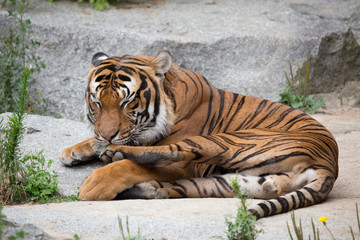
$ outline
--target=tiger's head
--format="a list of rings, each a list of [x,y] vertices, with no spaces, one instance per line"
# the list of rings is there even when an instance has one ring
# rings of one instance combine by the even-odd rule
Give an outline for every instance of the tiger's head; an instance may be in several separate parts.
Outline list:
[[[160,53],[154,58],[140,56],[134,57],[129,55],[112,57],[100,52],[94,55],[91,62],[92,67],[88,77],[86,95],[87,117],[94,126],[94,136],[98,144],[104,146],[111,144],[122,145],[148,145],[152,144],[168,135],[173,125],[174,118],[174,114],[171,101],[166,92],[165,75],[170,69],[172,65],[172,60],[171,55],[165,51]]]

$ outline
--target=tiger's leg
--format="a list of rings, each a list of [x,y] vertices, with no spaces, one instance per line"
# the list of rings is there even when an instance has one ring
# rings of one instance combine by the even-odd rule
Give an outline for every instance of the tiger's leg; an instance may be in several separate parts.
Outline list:
[[[90,138],[73,146],[66,149],[62,151],[60,155],[60,159],[64,165],[69,166],[71,166],[79,164],[79,163],[88,161],[98,157],[100,153],[104,150],[106,146],[101,146],[97,144],[94,138]]]
[[[227,198],[234,197],[235,195],[230,184],[237,176],[238,182],[242,189],[246,189],[253,198],[268,199],[278,197],[277,190],[273,186],[271,191],[267,188],[265,189],[263,185],[268,181],[272,181],[278,176],[268,176],[262,177],[230,173],[229,174],[209,176],[209,177],[185,179],[168,182],[151,181],[138,184],[127,190],[119,194],[116,199],[152,199],[175,198],[196,198],[219,197]]]
[[[79,200],[112,200],[121,192],[132,187],[136,184],[149,181],[156,179],[160,181],[170,181],[185,178],[190,178],[192,175],[187,167],[180,167],[176,164],[166,167],[162,167],[150,168],[139,165],[125,158],[124,160],[112,163],[100,168],[95,169],[93,173],[88,177],[85,180],[80,189]]]

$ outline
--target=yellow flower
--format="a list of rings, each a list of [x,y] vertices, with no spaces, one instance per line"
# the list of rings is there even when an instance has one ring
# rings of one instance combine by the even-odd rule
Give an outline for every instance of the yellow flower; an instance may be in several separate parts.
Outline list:
[[[321,222],[323,222],[323,224],[326,224],[326,220],[328,219],[328,216],[323,216],[317,219]]]

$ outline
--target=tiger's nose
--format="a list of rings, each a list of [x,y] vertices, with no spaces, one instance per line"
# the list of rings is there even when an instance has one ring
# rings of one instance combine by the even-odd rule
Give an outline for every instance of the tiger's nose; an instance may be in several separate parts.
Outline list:
[[[110,142],[110,141],[116,137],[118,135],[119,131],[120,130],[114,130],[116,131],[109,132],[105,134],[102,133],[101,136]]]

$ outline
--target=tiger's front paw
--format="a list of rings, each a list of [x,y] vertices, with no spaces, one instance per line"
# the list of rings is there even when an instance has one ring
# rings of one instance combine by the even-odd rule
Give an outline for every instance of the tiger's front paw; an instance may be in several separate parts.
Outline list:
[[[124,159],[124,155],[120,149],[120,146],[116,145],[110,145],[100,154],[100,158],[103,162],[107,164],[110,163],[117,161],[123,160]]]
[[[118,193],[122,192],[127,186],[122,182],[122,172],[120,167],[116,165],[118,163],[113,163],[97,169],[88,177],[85,180],[80,189],[79,200],[93,201],[110,200],[114,199]]]
[[[63,164],[67,166],[73,166],[79,164],[79,163],[88,161],[93,159],[98,158],[100,152],[103,152],[106,146],[104,146],[97,144],[93,138],[92,138],[85,141],[79,143],[62,151],[60,155],[60,159]]]
[[[78,164],[82,162],[88,161],[94,158],[96,156],[92,155],[86,155],[80,152],[74,151],[75,150],[71,147],[62,151],[60,155],[60,159],[63,164],[67,166],[73,166]]]

